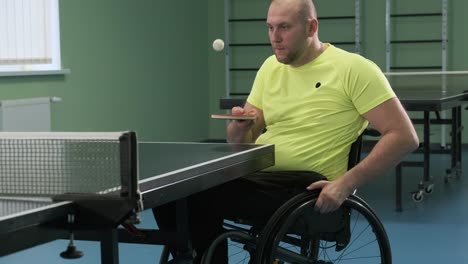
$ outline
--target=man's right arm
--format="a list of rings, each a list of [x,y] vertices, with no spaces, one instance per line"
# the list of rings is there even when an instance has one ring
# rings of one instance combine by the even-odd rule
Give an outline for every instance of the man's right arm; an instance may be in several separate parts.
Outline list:
[[[234,120],[229,123],[227,129],[227,141],[230,143],[254,143],[258,136],[263,132],[265,127],[265,123],[263,114],[262,110],[246,102],[243,108],[241,107],[234,107],[232,110],[232,114],[236,115],[240,115],[247,114],[256,116],[256,120]]]

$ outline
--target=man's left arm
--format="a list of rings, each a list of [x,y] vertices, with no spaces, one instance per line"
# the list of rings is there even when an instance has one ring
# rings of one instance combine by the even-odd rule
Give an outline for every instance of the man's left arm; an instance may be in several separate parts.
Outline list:
[[[381,175],[388,169],[397,165],[404,156],[417,148],[419,144],[418,137],[409,117],[400,102],[397,98],[392,98],[365,113],[363,115],[375,129],[381,133],[381,138],[366,158],[361,161],[354,167],[345,173],[344,175],[333,181],[321,181],[311,184],[307,189],[311,190],[314,189],[322,188],[321,192],[315,206],[320,212],[325,213],[336,210],[352,192],[376,176]]]

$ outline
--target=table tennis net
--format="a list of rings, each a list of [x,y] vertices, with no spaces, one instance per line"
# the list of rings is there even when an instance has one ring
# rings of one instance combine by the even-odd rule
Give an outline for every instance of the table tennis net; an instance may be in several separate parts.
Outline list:
[[[24,212],[25,211],[43,207],[51,204],[51,201],[43,200],[39,200],[38,198],[32,199],[22,199],[24,200],[16,199],[12,199],[8,197],[0,197],[0,218],[4,216],[6,216],[20,212]]]
[[[122,140],[122,133],[85,133],[33,132],[11,133],[1,132],[0,137],[0,196],[50,196],[67,193],[95,193],[99,194],[114,193],[122,190],[122,183],[130,184],[136,180],[126,180],[131,177],[129,167],[136,166],[127,164],[131,150],[127,148],[126,142]]]

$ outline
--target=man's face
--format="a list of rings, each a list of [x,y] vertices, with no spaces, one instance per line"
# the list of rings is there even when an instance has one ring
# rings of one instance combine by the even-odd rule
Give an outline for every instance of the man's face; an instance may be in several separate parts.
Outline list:
[[[309,36],[309,31],[308,24],[300,20],[297,12],[294,6],[289,5],[282,3],[273,2],[270,6],[267,18],[267,23],[269,30],[269,36],[272,47],[278,61],[285,64],[289,64],[293,66],[296,64],[300,64],[300,60],[304,54],[307,47],[307,40]]]

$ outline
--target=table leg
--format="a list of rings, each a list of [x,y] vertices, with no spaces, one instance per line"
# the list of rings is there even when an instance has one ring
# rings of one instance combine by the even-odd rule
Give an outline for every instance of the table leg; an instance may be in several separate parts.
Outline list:
[[[458,165],[459,173],[459,177],[461,177],[462,173],[462,155],[463,151],[462,148],[463,144],[462,139],[463,128],[462,119],[462,108],[460,105],[457,109],[458,115],[457,114],[458,130],[458,145],[458,160],[459,164]]]
[[[423,140],[423,161],[424,165],[423,170],[423,183],[427,183],[431,180],[430,175],[430,154],[431,150],[430,143],[430,112],[428,111],[424,111]]]
[[[118,264],[119,262],[118,238],[118,234],[117,229],[113,228],[111,229],[107,229],[100,231],[102,232],[102,236],[103,238],[101,242],[101,263],[104,264]]]
[[[463,126],[462,128],[461,113],[461,106],[456,107],[452,108],[451,129],[451,167],[447,173],[450,178],[454,176],[457,178],[461,176],[461,172],[462,172],[461,168],[462,152],[462,132]],[[444,180],[447,182],[449,179]]]
[[[396,168],[396,183],[395,181],[396,187],[395,199],[396,205],[396,210],[397,212],[401,212],[402,210],[402,163],[399,163]]]
[[[462,173],[462,133],[463,129],[462,122],[461,106],[459,106],[455,108],[456,118],[455,117],[456,123],[456,129],[455,127],[456,135],[456,143],[455,141],[456,147],[456,158],[455,162],[456,170],[456,177],[460,177]]]

